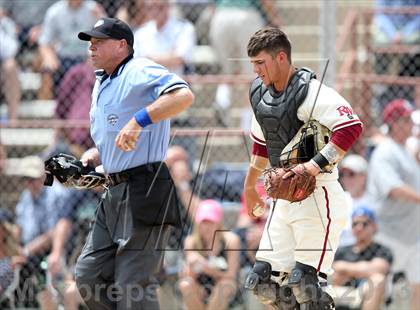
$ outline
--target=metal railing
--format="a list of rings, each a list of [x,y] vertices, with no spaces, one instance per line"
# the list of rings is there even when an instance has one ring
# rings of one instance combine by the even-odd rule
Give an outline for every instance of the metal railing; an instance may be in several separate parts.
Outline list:
[[[350,99],[356,107],[359,107],[359,112],[367,109],[365,107],[372,101],[371,86],[374,84],[409,86],[414,87],[414,101],[417,107],[420,107],[420,77],[416,76],[381,75],[373,72],[373,65],[369,62],[374,54],[386,54],[393,55],[416,54],[420,53],[420,45],[396,44],[391,44],[386,47],[377,47],[372,44],[371,30],[372,18],[375,13],[418,15],[420,12],[420,6],[412,6],[414,7],[394,8],[377,8],[365,9],[362,11],[350,10],[345,19],[343,26],[343,30],[337,42],[336,49],[336,54],[345,53],[345,59],[338,73],[336,86],[339,92],[343,90],[346,83],[350,89]],[[356,99],[357,92],[353,91],[359,86],[362,94],[362,101]],[[369,111],[367,110],[365,114],[365,119],[369,119]],[[349,42],[347,50],[344,51],[347,42]]]

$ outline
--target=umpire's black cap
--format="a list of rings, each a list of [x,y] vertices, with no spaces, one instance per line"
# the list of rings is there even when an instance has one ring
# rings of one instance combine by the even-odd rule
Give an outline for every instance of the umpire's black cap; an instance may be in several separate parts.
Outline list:
[[[132,31],[128,25],[124,22],[118,19],[114,18],[102,18],[97,21],[92,30],[88,31],[80,32],[78,35],[78,39],[86,41],[90,41],[91,38],[108,39],[115,39],[119,40],[124,39],[126,40],[128,45],[133,46],[134,40],[134,36]]]

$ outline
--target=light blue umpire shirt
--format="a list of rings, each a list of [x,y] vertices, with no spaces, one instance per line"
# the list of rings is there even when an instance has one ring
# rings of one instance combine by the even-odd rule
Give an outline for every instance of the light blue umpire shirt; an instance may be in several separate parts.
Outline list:
[[[125,152],[116,147],[115,140],[117,135],[137,111],[151,104],[160,96],[175,89],[188,87],[187,83],[175,74],[171,73],[164,67],[148,59],[140,58],[134,59],[130,54],[114,71],[110,77],[102,70],[96,70],[96,82],[92,94],[92,101],[90,113],[91,129],[91,135],[99,151],[104,170],[108,173],[114,173],[145,164],[164,160],[170,139],[170,120],[166,119],[150,125],[143,129],[133,151]]]

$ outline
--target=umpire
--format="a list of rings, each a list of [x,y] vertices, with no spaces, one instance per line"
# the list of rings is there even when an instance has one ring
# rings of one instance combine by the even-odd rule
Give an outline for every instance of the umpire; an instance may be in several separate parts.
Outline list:
[[[157,286],[155,276],[161,267],[170,225],[180,225],[180,221],[172,179],[166,166],[163,162],[169,142],[170,130],[169,118],[185,110],[193,103],[194,97],[186,82],[163,67],[145,58],[133,59],[133,33],[127,24],[115,18],[101,18],[94,26],[92,30],[78,33],[79,40],[90,41],[90,57],[96,70],[96,81],[92,95],[92,103],[90,112],[91,132],[96,148],[88,150],[81,159],[84,165],[97,166],[101,164],[108,175],[109,185],[97,207],[95,220],[82,252],[77,262],[75,274],[78,288],[89,309],[159,309],[156,293]]]

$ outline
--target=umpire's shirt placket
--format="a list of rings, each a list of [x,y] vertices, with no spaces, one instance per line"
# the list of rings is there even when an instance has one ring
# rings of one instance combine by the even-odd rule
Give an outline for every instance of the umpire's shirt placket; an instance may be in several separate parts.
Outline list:
[[[100,153],[103,154],[103,146],[106,141],[106,137],[108,133],[107,122],[107,115],[106,111],[107,107],[111,106],[113,101],[118,101],[119,98],[115,98],[117,91],[112,83],[112,79],[117,75],[110,76],[102,70],[98,70],[96,73],[96,83],[92,95],[91,125],[91,130],[92,136]],[[122,68],[117,68],[118,73]],[[118,81],[114,81],[114,84],[118,84]]]
[[[92,135],[98,138],[97,146],[101,154],[105,151],[102,146],[106,143],[106,139],[109,134],[117,134],[127,121],[121,118],[119,114],[123,112],[117,103],[121,101],[125,93],[121,93],[122,86],[118,78],[123,70],[125,65],[133,57],[128,57],[120,64],[112,75],[108,75],[104,72],[98,72],[97,77],[96,91],[92,93],[94,97],[92,102],[93,114],[91,126]],[[118,244],[117,254],[128,241],[132,233],[132,218],[128,215],[131,211],[127,196],[128,184],[120,184],[111,190],[107,189],[107,193],[104,197],[104,206],[106,215],[106,220],[109,232],[114,242]],[[119,111],[110,118],[108,112],[111,110]],[[114,152],[105,152],[105,156],[110,157],[114,157]],[[113,128],[115,124],[119,125]]]

